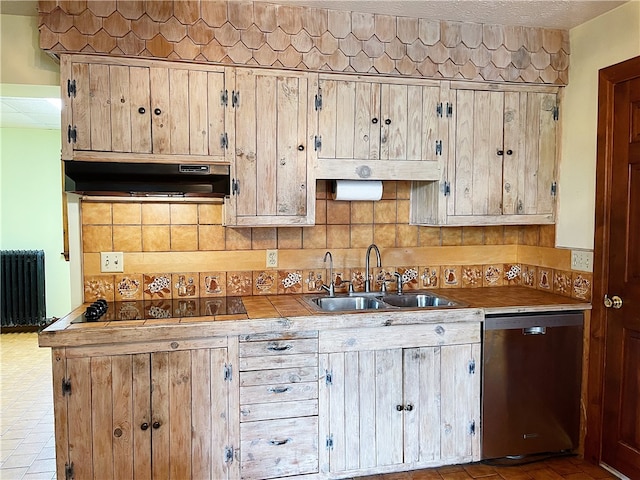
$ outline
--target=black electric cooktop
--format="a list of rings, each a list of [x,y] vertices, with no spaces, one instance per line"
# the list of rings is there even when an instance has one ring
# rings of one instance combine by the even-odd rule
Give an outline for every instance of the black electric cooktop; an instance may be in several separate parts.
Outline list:
[[[102,299],[92,303],[85,311],[70,323],[121,321],[125,321],[208,316],[246,313],[241,297],[213,297],[211,298],[165,299],[119,301],[109,302]]]

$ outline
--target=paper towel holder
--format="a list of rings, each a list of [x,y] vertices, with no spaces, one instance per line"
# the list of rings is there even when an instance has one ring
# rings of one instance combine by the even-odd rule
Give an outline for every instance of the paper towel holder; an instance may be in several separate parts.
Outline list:
[[[346,201],[379,201],[382,197],[383,182],[379,180],[372,181],[370,180],[343,180],[335,179],[330,182],[330,194],[332,199]],[[347,194],[347,198],[336,198],[339,196],[344,195],[344,191],[338,193],[338,182],[345,184],[357,185],[358,184],[379,184],[373,187],[378,191],[374,191],[372,196],[371,192],[367,192],[363,195],[362,193],[358,193],[352,196]]]

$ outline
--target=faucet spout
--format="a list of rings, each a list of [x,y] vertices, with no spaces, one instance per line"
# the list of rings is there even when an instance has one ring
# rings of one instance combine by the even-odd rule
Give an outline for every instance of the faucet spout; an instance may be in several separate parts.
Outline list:
[[[371,292],[370,267],[370,256],[371,250],[375,250],[377,261],[377,266],[378,268],[382,266],[380,252],[376,244],[371,244],[368,248],[366,253],[365,264],[366,275],[365,284],[365,292]]]
[[[324,263],[326,263],[328,257],[330,262],[329,280],[330,280],[328,286],[323,283],[322,288],[328,292],[330,297],[335,297],[335,283],[333,277],[333,261],[331,252],[327,251],[324,257]]]

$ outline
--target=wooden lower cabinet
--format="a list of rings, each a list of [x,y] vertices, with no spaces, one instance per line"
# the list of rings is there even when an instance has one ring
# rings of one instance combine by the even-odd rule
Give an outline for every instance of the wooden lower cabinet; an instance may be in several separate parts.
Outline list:
[[[320,436],[320,471],[333,479],[348,474],[372,474],[447,464],[472,462],[479,459],[480,389],[480,375],[475,366],[480,360],[480,326],[478,322],[437,325],[416,325],[361,329],[347,329],[321,333],[319,367],[321,377],[319,398]]]
[[[95,479],[218,479],[236,478],[237,465],[232,436],[235,427],[228,420],[233,410],[233,378],[227,347],[172,351],[155,351],[151,353],[76,355],[73,348],[53,349],[54,398],[58,478]]]
[[[241,336],[239,345],[240,397],[240,472],[242,480],[268,479],[295,475],[318,474],[318,331],[287,334],[262,334]]]

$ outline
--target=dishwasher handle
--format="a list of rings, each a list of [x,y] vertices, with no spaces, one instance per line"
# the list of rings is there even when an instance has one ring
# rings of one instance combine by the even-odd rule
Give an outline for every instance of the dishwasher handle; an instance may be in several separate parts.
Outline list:
[[[534,327],[523,328],[522,330],[522,334],[525,335],[545,335],[546,333],[546,327],[542,326],[532,326]]]

